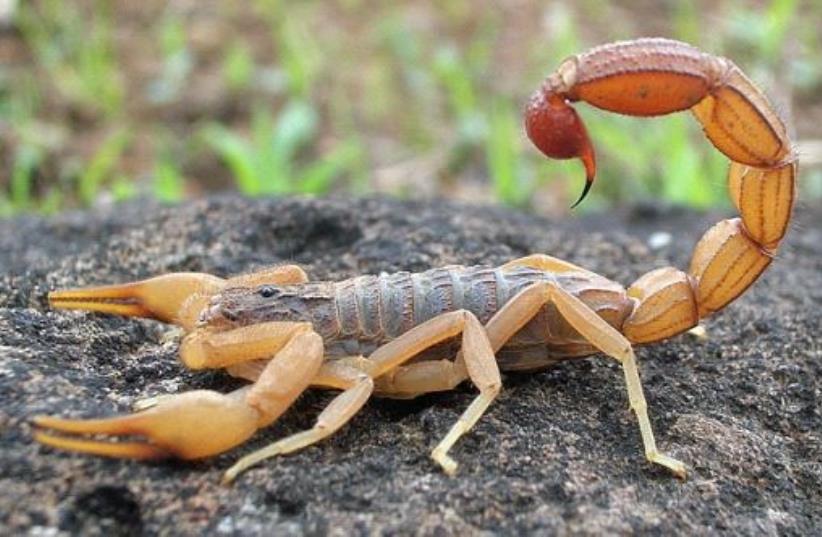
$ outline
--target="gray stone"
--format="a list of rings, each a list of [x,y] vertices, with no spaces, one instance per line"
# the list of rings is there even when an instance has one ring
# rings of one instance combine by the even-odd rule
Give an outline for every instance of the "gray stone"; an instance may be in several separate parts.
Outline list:
[[[822,210],[804,210],[773,265],[751,291],[706,323],[707,340],[685,335],[637,351],[651,414],[660,447],[689,464],[690,476],[684,483],[645,462],[635,420],[628,409],[621,373],[615,363],[600,356],[571,362],[535,374],[505,375],[502,395],[479,424],[452,452],[461,465],[457,477],[447,477],[430,460],[427,454],[476,393],[470,386],[409,401],[373,400],[347,427],[325,442],[294,455],[270,461],[248,472],[231,488],[219,486],[220,473],[240,455],[308,426],[332,394],[307,392],[283,418],[242,447],[207,461],[148,463],[113,460],[60,452],[33,444],[27,418],[38,413],[96,417],[126,411],[134,400],[151,395],[201,388],[228,391],[240,384],[221,372],[191,373],[178,364],[175,332],[157,322],[48,310],[44,297],[49,289],[126,281],[172,271],[194,270],[229,275],[280,262],[300,262],[313,278],[342,278],[362,273],[423,269],[446,264],[493,264],[538,251],[564,258],[627,284],[647,270],[672,263],[686,268],[695,239],[720,216],[655,208],[555,222],[500,209],[439,202],[327,199],[244,200],[227,196],[166,208],[142,201],[88,213],[71,213],[52,218],[24,217],[0,224],[0,534],[60,535],[181,534],[253,535],[352,534],[690,533],[809,534],[819,530],[822,519],[821,363],[818,337],[822,332]],[[659,232],[671,233],[671,242],[651,251],[647,239]]]

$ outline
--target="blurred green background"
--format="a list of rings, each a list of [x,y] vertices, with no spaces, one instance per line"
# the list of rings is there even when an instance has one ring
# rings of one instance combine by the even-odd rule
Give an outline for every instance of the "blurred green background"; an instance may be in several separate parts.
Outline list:
[[[650,1],[415,1],[141,0],[0,0],[0,217],[27,211],[51,212],[147,195],[170,202],[232,188],[249,196],[379,192],[412,197],[442,197],[509,204],[547,214],[564,214],[581,190],[583,174],[580,163],[548,161],[529,146],[521,126],[521,110],[529,94],[564,57],[608,41],[650,35],[678,38],[731,58],[768,93],[791,124],[802,160],[801,185],[803,200],[822,200],[822,1]],[[582,210],[653,198],[700,207],[728,204],[725,182],[726,160],[706,141],[689,113],[649,120],[622,117],[579,105],[599,153],[600,177]]]

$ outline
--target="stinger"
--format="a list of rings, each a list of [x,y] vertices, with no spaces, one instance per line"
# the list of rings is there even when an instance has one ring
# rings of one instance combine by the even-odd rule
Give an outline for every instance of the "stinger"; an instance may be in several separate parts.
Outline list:
[[[543,86],[531,98],[525,112],[525,125],[528,136],[541,152],[551,158],[561,159],[580,158],[586,170],[586,181],[582,194],[572,207],[579,205],[589,192],[596,176],[596,161],[593,147],[584,124],[579,116],[563,95],[552,91],[549,87]]]

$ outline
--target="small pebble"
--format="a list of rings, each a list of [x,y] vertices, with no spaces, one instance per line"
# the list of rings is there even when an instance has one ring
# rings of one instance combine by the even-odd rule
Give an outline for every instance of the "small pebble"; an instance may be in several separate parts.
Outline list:
[[[663,248],[669,245],[671,241],[672,237],[670,233],[662,231],[658,231],[651,234],[647,241],[648,246],[653,250],[658,250]]]

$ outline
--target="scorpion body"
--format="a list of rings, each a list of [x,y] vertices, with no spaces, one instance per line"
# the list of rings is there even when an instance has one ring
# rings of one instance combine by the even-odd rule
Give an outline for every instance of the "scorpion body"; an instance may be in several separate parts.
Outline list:
[[[525,267],[448,266],[417,273],[404,272],[361,276],[338,282],[319,282],[282,286],[268,286],[262,292],[242,287],[230,288],[217,295],[201,319],[202,324],[224,323],[235,327],[270,322],[306,321],[323,338],[327,358],[334,358],[358,355],[368,356],[381,346],[425,322],[446,313],[467,309],[484,325],[511,299],[535,283],[548,282],[557,285],[580,300],[612,326],[619,330],[634,306],[622,286],[599,275],[576,267],[572,270],[548,271]],[[597,352],[596,348],[583,338],[558,314],[553,304],[546,305],[495,354],[501,370],[524,370],[545,367],[567,358],[586,356]],[[407,363],[439,359],[454,359],[457,341],[450,341],[421,353]]]
[[[469,379],[480,392],[434,449],[431,457],[449,474],[457,469],[448,451],[481,417],[502,388],[501,370],[534,369],[565,359],[601,352],[621,363],[631,408],[636,415],[646,459],[684,478],[686,465],[657,449],[632,346],[657,341],[682,333],[741,295],[768,268],[788,227],[794,202],[796,165],[786,127],[760,90],[730,60],[706,54],[687,44],[665,39],[640,39],[601,46],[565,60],[530,99],[525,111],[525,128],[534,145],[550,158],[581,158],[587,175],[580,203],[594,182],[597,160],[586,130],[572,104],[579,101],[622,114],[650,117],[690,109],[715,147],[731,160],[727,185],[741,217],[718,222],[698,241],[687,272],[669,266],[650,271],[626,288],[567,262],[538,253],[495,267],[448,267],[415,274],[362,276],[341,282],[311,283],[299,267],[287,265],[227,279],[201,273],[175,273],[128,284],[51,292],[48,299],[53,307],[148,317],[176,324],[186,330],[179,349],[182,362],[191,369],[221,368],[252,383],[229,394],[200,390],[141,401],[135,414],[107,419],[76,420],[36,415],[36,440],[54,447],[108,456],[147,459],[174,456],[190,460],[230,450],[276,419],[309,387],[340,390],[309,430],[286,437],[237,461],[224,475],[227,482],[263,459],[296,451],[328,437],[354,417],[373,394],[402,398],[449,389]],[[85,435],[138,436],[141,440],[115,442],[91,438]]]

